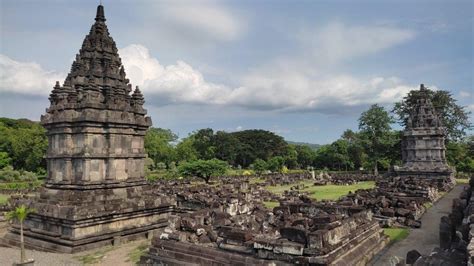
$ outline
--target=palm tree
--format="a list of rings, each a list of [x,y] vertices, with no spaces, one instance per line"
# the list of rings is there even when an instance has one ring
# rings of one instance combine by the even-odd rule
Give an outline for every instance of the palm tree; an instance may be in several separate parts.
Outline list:
[[[7,213],[6,216],[7,220],[18,220],[20,224],[20,234],[21,254],[21,263],[23,263],[26,261],[25,254],[24,242],[23,231],[23,223],[25,219],[30,213],[34,212],[34,209],[28,208],[28,207],[24,205],[20,205],[13,210]]]

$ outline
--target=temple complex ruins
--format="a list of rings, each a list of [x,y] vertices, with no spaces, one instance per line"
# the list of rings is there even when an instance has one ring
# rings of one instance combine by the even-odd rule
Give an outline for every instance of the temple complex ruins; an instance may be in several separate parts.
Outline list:
[[[72,65],[71,70],[62,86],[57,82],[50,96],[51,105],[41,119],[41,123],[47,130],[49,145],[46,157],[48,170],[47,180],[38,198],[32,200],[29,206],[37,211],[25,220],[25,240],[28,246],[50,251],[73,252],[145,236],[154,230],[167,225],[167,216],[173,204],[173,198],[153,194],[144,177],[144,163],[146,156],[144,148],[144,136],[146,131],[152,124],[143,107],[144,98],[138,87],[133,92],[125,73],[115,42],[109,34],[105,21],[103,5],[99,5],[94,23]],[[13,242],[18,238],[19,230],[15,226],[12,231],[6,238]]]
[[[438,187],[445,190],[454,187],[453,170],[448,166],[445,153],[445,138],[446,132],[441,120],[427,93],[427,89],[421,83],[417,101],[409,117],[403,134],[402,145],[402,156],[403,166],[395,168],[396,174],[403,177],[409,176],[432,180],[438,183]]]
[[[453,171],[447,164],[444,145],[445,131],[423,84],[420,89],[420,96],[403,133],[402,154],[403,165],[387,176],[357,173],[321,173],[317,178],[307,173],[282,175],[272,174],[259,177],[260,182],[252,182],[250,176],[220,177],[217,186],[182,180],[161,180],[151,183],[145,180],[145,160],[144,137],[152,122],[143,106],[144,97],[138,87],[133,90],[120,59],[116,45],[107,29],[103,6],[99,4],[95,20],[63,84],[56,83],[49,98],[51,105],[40,119],[47,132],[49,145],[46,157],[48,170],[46,182],[36,198],[18,200],[36,210],[25,220],[25,239],[27,247],[48,251],[71,253],[146,237],[152,240],[150,249],[140,258],[140,263],[146,265],[164,264],[169,265],[288,265],[292,264],[315,265],[364,265],[390,241],[381,227],[421,227],[419,219],[426,209],[425,203],[438,200],[440,190],[449,190],[453,185]],[[373,180],[376,188],[353,191],[337,200],[319,201],[310,197],[305,189],[309,180],[311,187],[329,184],[344,185]],[[18,244],[19,227],[15,224],[5,238],[11,244]],[[271,193],[266,187],[283,184],[295,186],[279,195]],[[275,208],[265,207],[264,201],[279,203]],[[474,209],[474,202],[464,202],[463,208]]]

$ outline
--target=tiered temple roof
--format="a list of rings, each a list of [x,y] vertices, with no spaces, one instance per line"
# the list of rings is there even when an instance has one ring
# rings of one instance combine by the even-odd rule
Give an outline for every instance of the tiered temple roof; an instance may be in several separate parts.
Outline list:
[[[409,118],[407,125],[408,128],[415,128],[432,127],[437,128],[442,126],[441,120],[436,111],[429,97],[428,91],[424,85],[425,84],[421,84],[420,87],[419,96],[417,100],[416,105],[412,111]]]
[[[138,86],[131,97],[132,86],[127,78],[124,67],[118,54],[118,50],[115,42],[110,35],[105,20],[104,9],[102,5],[98,5],[95,22],[92,26],[89,33],[84,40],[82,46],[73,63],[70,71],[62,86],[57,82],[50,96],[51,106],[50,110],[61,109],[73,109],[89,107],[116,110],[123,110],[132,111],[138,113],[144,113],[143,106],[144,101]]]

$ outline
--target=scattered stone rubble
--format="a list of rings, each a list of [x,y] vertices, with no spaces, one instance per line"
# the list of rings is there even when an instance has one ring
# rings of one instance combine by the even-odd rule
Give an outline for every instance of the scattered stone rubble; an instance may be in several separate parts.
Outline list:
[[[474,178],[471,177],[469,186],[461,193],[460,198],[453,200],[452,211],[449,215],[441,218],[439,229],[440,245],[436,248],[428,255],[423,255],[415,250],[410,251],[407,255],[406,260],[406,264],[419,266],[434,265],[474,265],[474,195],[472,192],[474,188]]]
[[[298,187],[279,196],[274,195],[262,188],[269,183],[275,184],[275,180],[285,183],[303,180],[307,175],[286,175],[270,179],[262,184],[252,183],[244,179],[233,179],[224,178],[219,186],[207,185],[188,185],[172,184],[168,186],[161,184],[155,186],[177,195],[177,206],[174,214],[169,219],[169,225],[153,239],[150,251],[142,257],[140,263],[146,264],[163,263],[168,265],[197,264],[251,264],[262,265],[309,264],[328,265],[341,264],[350,265],[364,264],[377,252],[384,247],[388,240],[384,235],[377,219],[373,218],[372,212],[361,205],[347,202],[316,202],[298,191],[304,187]],[[280,206],[270,210],[263,206],[262,200],[280,200]]]
[[[424,182],[417,178],[403,177],[390,177],[392,178],[380,179],[377,181],[376,188],[365,190],[359,190],[344,197],[340,200],[342,204],[354,204],[362,206],[370,210],[374,213],[374,218],[380,221],[382,226],[387,227],[392,227],[407,226],[417,228],[421,227],[421,223],[419,220],[426,209],[426,204],[437,200],[440,195],[436,186],[432,185],[429,181]]]

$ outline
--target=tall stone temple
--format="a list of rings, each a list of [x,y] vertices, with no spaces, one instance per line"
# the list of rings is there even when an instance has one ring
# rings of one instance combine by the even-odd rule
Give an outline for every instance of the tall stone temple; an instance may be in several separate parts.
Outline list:
[[[398,175],[403,176],[410,176],[422,178],[428,178],[438,182],[440,186],[444,183],[452,183],[453,170],[448,166],[445,154],[445,141],[446,131],[439,116],[430,99],[426,88],[421,83],[419,92],[419,96],[407,122],[406,127],[403,133],[402,146],[402,159],[403,165],[395,169]]]
[[[103,6],[99,4],[94,23],[72,65],[70,72],[62,85],[57,81],[49,97],[51,105],[41,119],[41,123],[47,130],[49,145],[46,157],[47,161],[48,175],[39,197],[29,202],[30,206],[36,210],[25,222],[25,240],[28,246],[46,250],[64,252],[74,252],[149,235],[155,229],[165,226],[167,222],[167,217],[174,204],[174,199],[155,194],[145,180],[144,165],[146,154],[144,147],[144,136],[146,131],[152,124],[143,107],[144,98],[138,87],[132,92],[132,87],[128,80],[115,43],[108,31]],[[7,237],[12,241],[18,239],[19,229],[14,227]]]

